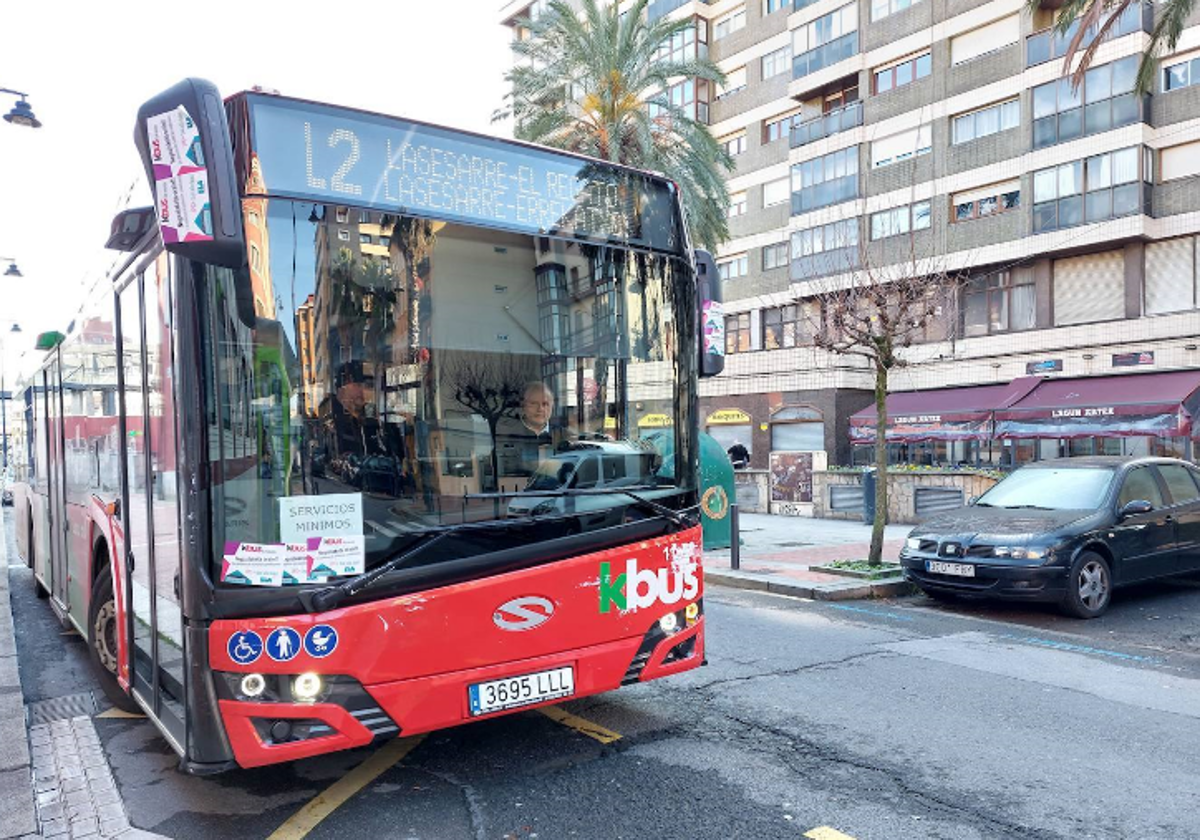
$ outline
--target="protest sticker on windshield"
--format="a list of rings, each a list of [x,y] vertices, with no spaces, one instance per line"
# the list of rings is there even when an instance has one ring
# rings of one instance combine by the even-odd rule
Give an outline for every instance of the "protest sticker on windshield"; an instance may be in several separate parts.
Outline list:
[[[262,586],[279,586],[283,578],[284,546],[278,545],[231,542],[227,542],[224,547],[221,580],[228,583]]]
[[[279,498],[280,520],[280,538],[286,543],[306,544],[310,539],[328,537],[363,537],[363,512],[362,493],[349,494],[302,495]]]
[[[313,538],[308,541],[308,552],[310,563],[308,574],[309,580],[319,580],[331,577],[362,574],[365,568],[365,537],[360,535],[348,537],[329,537]]]

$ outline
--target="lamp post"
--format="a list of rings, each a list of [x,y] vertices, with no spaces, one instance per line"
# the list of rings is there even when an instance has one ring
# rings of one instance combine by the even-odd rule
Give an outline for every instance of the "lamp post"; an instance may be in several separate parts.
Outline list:
[[[0,340],[0,435],[3,441],[2,458],[0,465],[0,477],[7,478],[9,458],[9,441],[7,427],[7,418],[9,395],[6,382],[6,346],[4,341]],[[21,329],[18,323],[12,323],[11,328],[7,333],[20,333]],[[6,333],[0,332],[1,340]]]
[[[0,92],[20,97],[11,110],[4,116],[4,120],[12,124],[38,129],[42,124],[35,116],[26,98],[29,94],[6,88],[0,88]]]

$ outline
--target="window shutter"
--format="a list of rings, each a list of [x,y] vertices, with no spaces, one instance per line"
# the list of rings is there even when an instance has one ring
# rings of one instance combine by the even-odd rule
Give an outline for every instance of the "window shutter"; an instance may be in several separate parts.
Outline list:
[[[1151,243],[1146,246],[1145,314],[1156,314],[1183,311],[1194,307],[1196,286],[1195,275],[1196,239],[1192,236],[1167,241]]]
[[[962,34],[951,40],[952,64],[957,65],[993,51],[1018,42],[1020,35],[1020,15],[1014,15]]]
[[[1125,314],[1124,297],[1124,252],[1119,250],[1054,261],[1053,265],[1055,321],[1058,326],[1088,323],[1123,318]]]
[[[1162,182],[1196,175],[1200,175],[1200,141],[1191,142],[1162,150],[1160,166]]]

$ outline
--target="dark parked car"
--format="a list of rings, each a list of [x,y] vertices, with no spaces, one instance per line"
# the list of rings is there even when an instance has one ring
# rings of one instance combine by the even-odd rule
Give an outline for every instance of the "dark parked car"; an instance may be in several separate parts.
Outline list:
[[[933,518],[912,530],[900,555],[905,576],[933,597],[972,596],[1058,603],[1069,614],[1084,618],[1097,617],[1108,607],[1114,587],[1175,574],[1200,571],[1200,470],[1185,461],[1160,458],[1127,459],[1096,457],[1039,462],[1021,468],[989,490],[969,507]]]
[[[355,476],[355,485],[367,492],[376,492],[395,497],[402,495],[403,486],[402,465],[398,458],[382,455],[368,456],[358,467]]]

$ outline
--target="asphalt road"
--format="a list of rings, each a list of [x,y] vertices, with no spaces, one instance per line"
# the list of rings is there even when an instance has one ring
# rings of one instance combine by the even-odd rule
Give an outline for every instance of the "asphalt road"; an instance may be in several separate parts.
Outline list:
[[[796,838],[825,826],[857,840],[1012,838],[1200,838],[1200,794],[1195,772],[1200,736],[1200,585],[1184,580],[1120,594],[1108,616],[1087,623],[1060,619],[1053,611],[964,605],[946,609],[920,597],[890,602],[817,603],[714,587],[705,596],[710,666],[689,674],[562,706],[580,718],[621,736],[605,744],[535,710],[434,734],[385,755],[361,750],[264,770],[196,779],[175,772],[175,756],[146,721],[98,717],[95,722],[133,825],[187,840],[266,837],[285,825],[277,840],[374,836],[405,838]],[[34,592],[27,569],[9,571],[26,702],[93,689],[82,640],[64,632]],[[331,785],[364,779],[372,761],[385,767],[305,834],[292,817]]]

